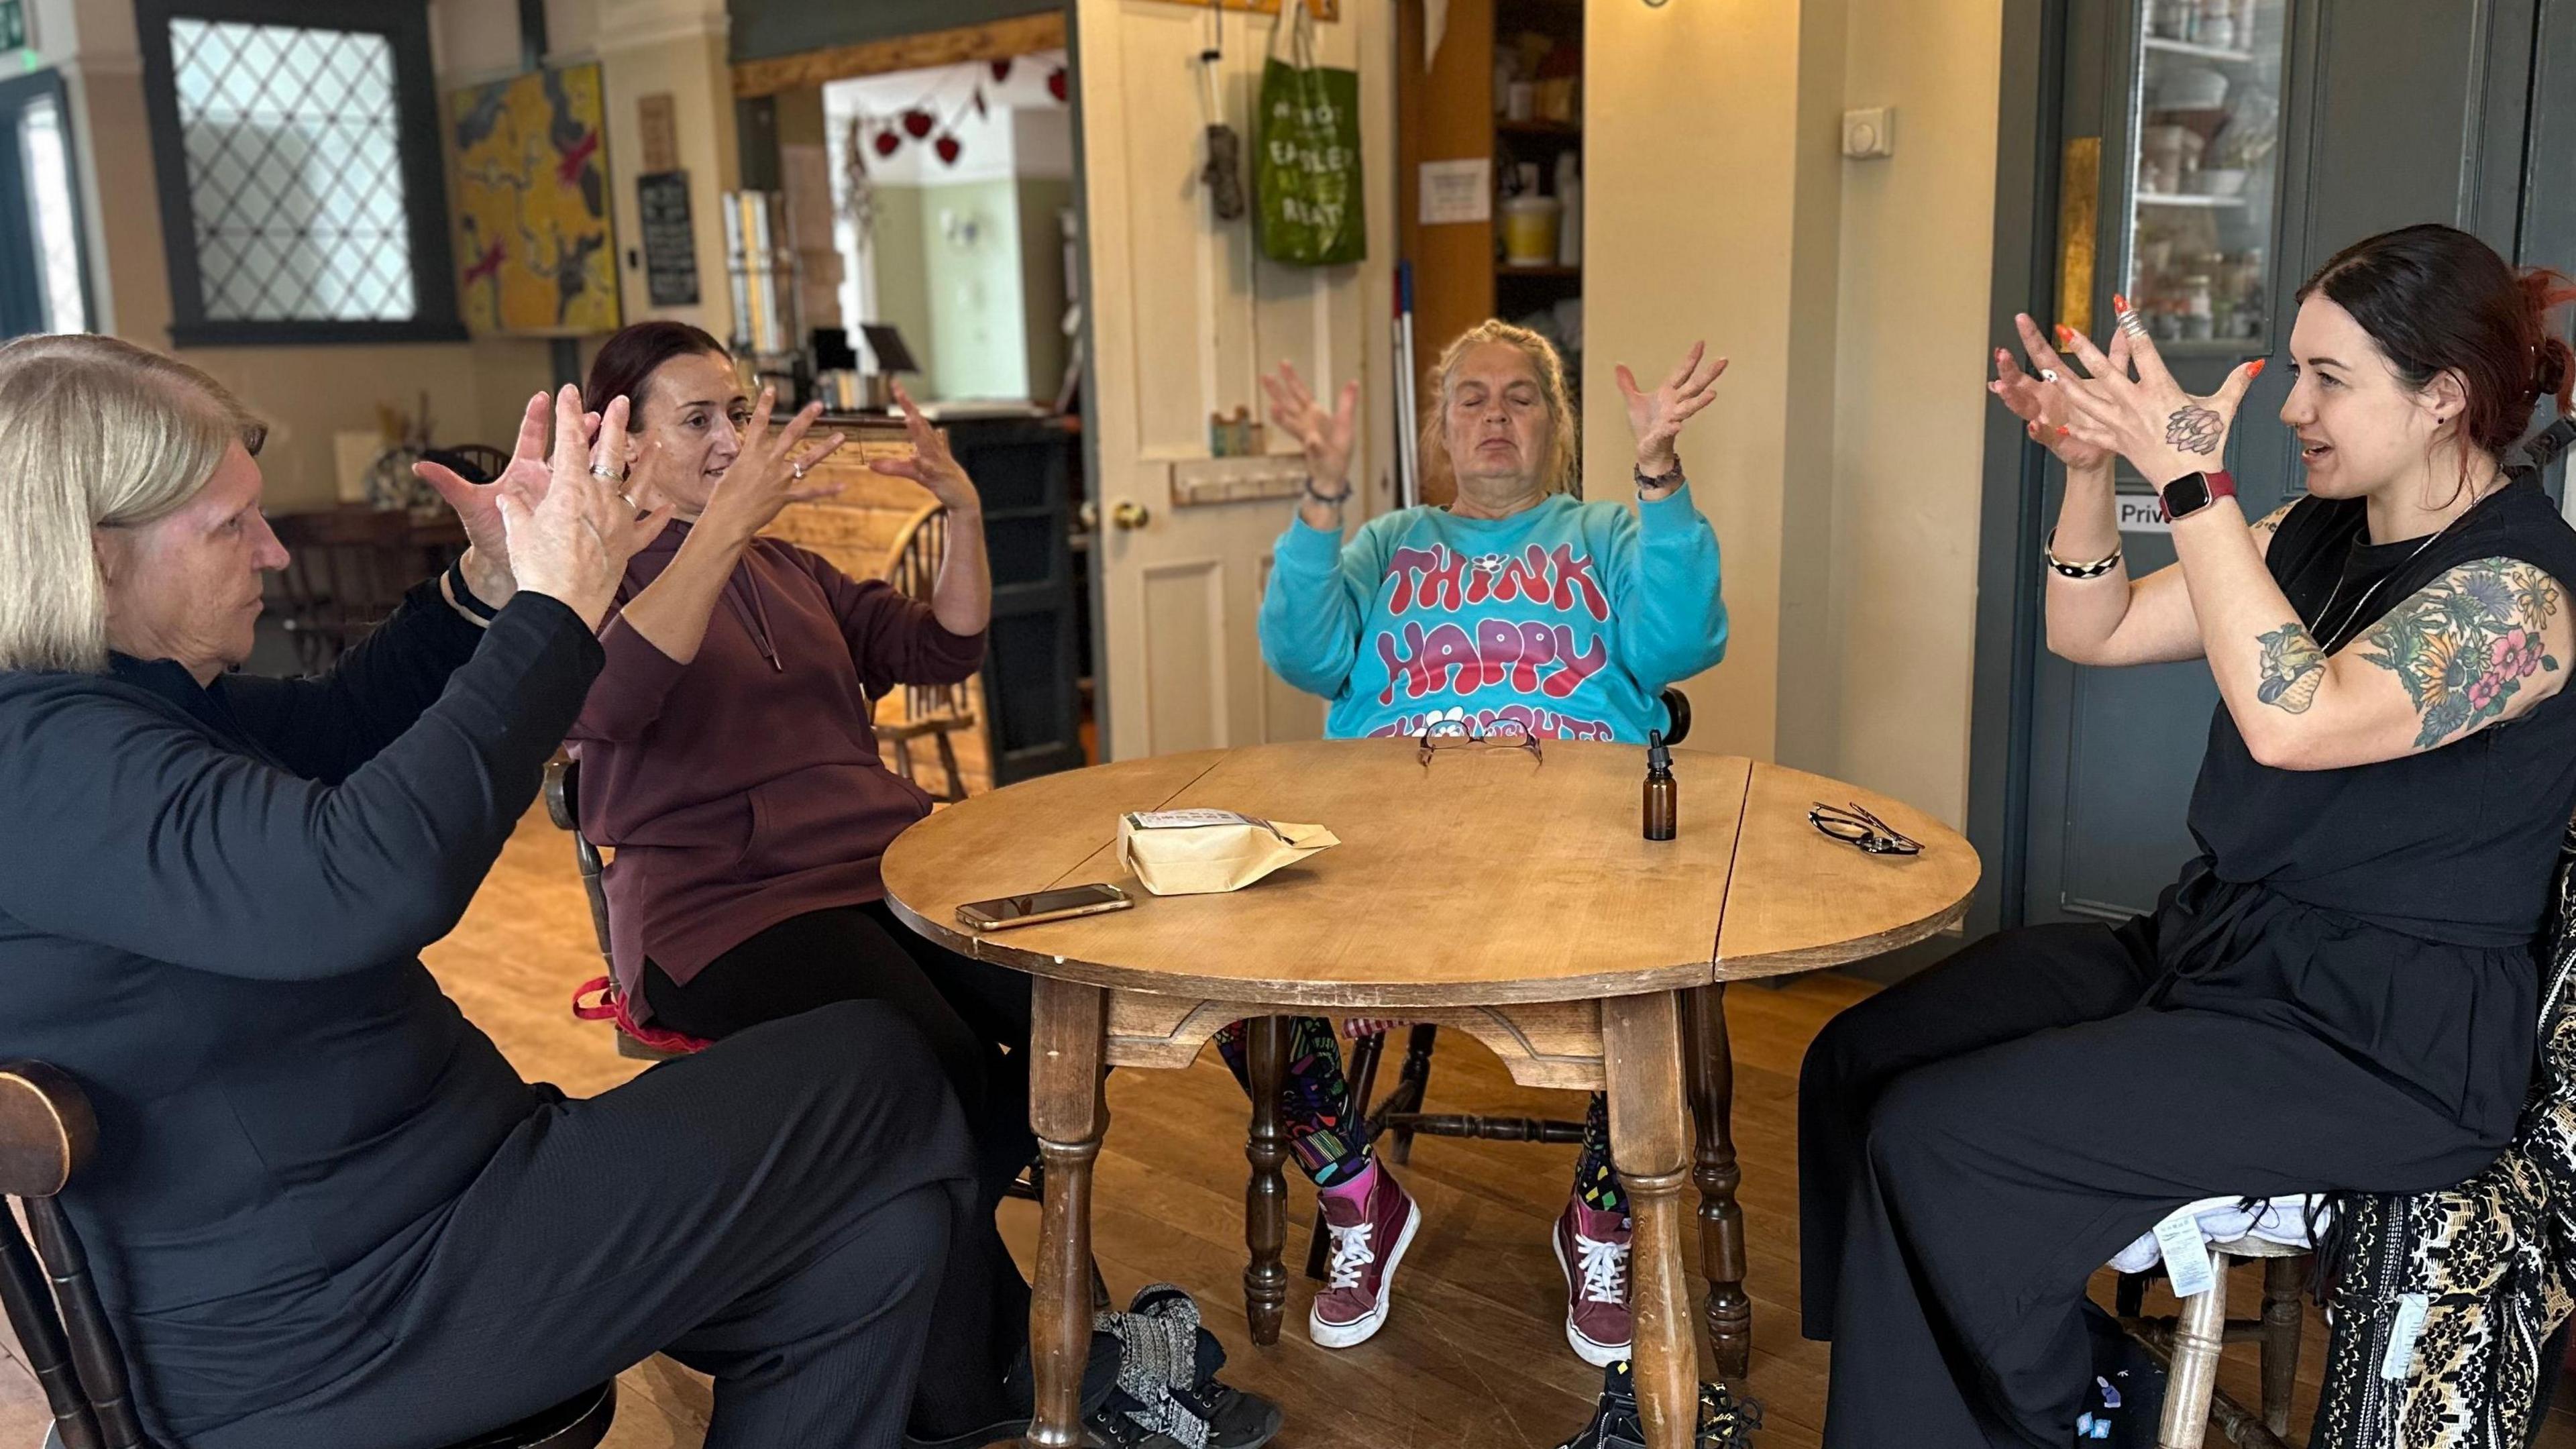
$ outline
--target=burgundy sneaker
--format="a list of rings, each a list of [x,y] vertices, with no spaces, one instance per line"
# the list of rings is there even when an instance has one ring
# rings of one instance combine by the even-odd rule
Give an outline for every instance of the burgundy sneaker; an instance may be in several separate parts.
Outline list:
[[[1588,1364],[1605,1368],[1630,1356],[1632,1332],[1629,1298],[1630,1220],[1624,1213],[1591,1209],[1578,1194],[1570,1198],[1553,1231],[1553,1245],[1568,1286],[1566,1333],[1573,1350]]]
[[[1358,1345],[1373,1336],[1386,1322],[1394,1274],[1421,1221],[1420,1210],[1381,1162],[1364,1205],[1352,1202],[1346,1195],[1319,1193],[1318,1208],[1330,1240],[1326,1288],[1315,1297],[1310,1314],[1310,1338],[1319,1346],[1336,1349]]]

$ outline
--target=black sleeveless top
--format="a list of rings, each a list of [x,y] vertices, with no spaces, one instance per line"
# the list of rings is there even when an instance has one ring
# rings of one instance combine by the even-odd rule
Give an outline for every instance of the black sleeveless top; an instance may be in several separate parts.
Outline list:
[[[2265,1016],[2325,1037],[2464,1120],[2509,1136],[2527,1081],[2537,1017],[2536,943],[2560,840],[2576,807],[2576,687],[2566,688],[2522,715],[2434,749],[2368,765],[2317,771],[2282,770],[2255,762],[2226,705],[2216,708],[2187,820],[2201,851],[2149,924],[2164,976],[2150,1004],[2203,1006]],[[2567,608],[2576,574],[2576,533],[2529,475],[2504,485],[2432,539],[2368,542],[2364,500],[2303,499],[2287,513],[2266,556],[2271,573],[2320,644],[2334,654],[2448,570],[2482,558],[2516,558],[2551,575]]]

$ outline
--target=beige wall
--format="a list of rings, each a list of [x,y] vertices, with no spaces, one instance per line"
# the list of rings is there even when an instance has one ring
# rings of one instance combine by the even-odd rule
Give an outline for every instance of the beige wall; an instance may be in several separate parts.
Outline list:
[[[417,411],[424,395],[440,441],[510,444],[525,398],[552,382],[550,348],[542,341],[499,339],[452,343],[343,346],[192,348],[179,353],[242,394],[272,425],[263,460],[270,508],[282,512],[330,505],[337,493],[333,433],[374,427],[379,403]],[[729,328],[717,192],[736,177],[735,143],[722,0],[548,0],[550,62],[602,61],[607,85],[610,160],[621,255],[636,235],[634,165],[640,158],[635,97],[658,89],[675,95],[683,155],[695,192],[703,306],[655,313],[646,307],[642,273],[622,266],[627,316],[677,315],[724,334]],[[58,66],[68,79],[99,329],[166,351],[172,312],[133,10],[128,0],[38,0],[36,19],[43,63]],[[518,70],[515,0],[432,0],[432,27],[441,93]]]
[[[1612,366],[1661,371],[1697,336],[1734,359],[1717,404],[1692,425],[1682,447],[1701,507],[1721,534],[1733,635],[1728,661],[1691,683],[1697,744],[1781,760],[1891,792],[1958,824],[1964,816],[1995,133],[2002,0],[1767,0],[1760,4],[1588,6],[1586,468],[1593,497],[1625,498],[1633,453]],[[1840,111],[1870,104],[1898,109],[1894,158],[1851,162],[1839,157]]]
[[[544,344],[493,342],[312,347],[191,348],[180,354],[238,391],[271,425],[262,461],[273,511],[328,506],[337,493],[332,435],[336,430],[374,428],[379,402],[416,410],[425,391],[441,440],[510,442],[524,398],[550,380]],[[82,188],[98,329],[156,348],[169,349],[172,308],[132,5],[121,0],[48,0],[37,13],[43,60],[63,70],[71,92],[77,170]]]

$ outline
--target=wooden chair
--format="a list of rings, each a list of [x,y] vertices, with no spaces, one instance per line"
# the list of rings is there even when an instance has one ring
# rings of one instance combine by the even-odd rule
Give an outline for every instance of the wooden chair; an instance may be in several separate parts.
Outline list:
[[[2303,1299],[2312,1257],[2311,1250],[2251,1237],[2209,1245],[2214,1275],[2211,1289],[2183,1300],[2178,1317],[2141,1317],[2142,1290],[2155,1273],[2121,1274],[2115,1300],[2121,1324],[2168,1364],[2169,1375],[2158,1441],[2160,1449],[2201,1449],[2207,1428],[2214,1420],[2228,1441],[2242,1449],[2285,1449],[2304,1321]],[[2260,1344],[2262,1389],[2259,1417],[2216,1388],[2218,1361],[2225,1344],[2250,1341]],[[2227,1318],[2228,1271],[2236,1262],[2264,1261],[2263,1311],[2259,1319]]]
[[[421,579],[412,569],[412,524],[407,514],[396,510],[338,509],[323,512],[281,515],[271,523],[290,556],[287,567],[277,576],[280,622],[296,649],[299,666],[308,674],[322,673],[352,644],[390,616],[407,590]]]
[[[561,753],[545,768],[543,792],[551,822],[572,836],[576,866],[584,888],[598,948],[606,975],[577,993],[576,1002],[595,989],[615,992],[616,969],[611,951],[610,914],[604,887],[604,857],[580,829],[578,761]],[[627,1028],[619,1017],[615,1045],[619,1057],[656,1062],[687,1055],[696,1048],[674,1040],[650,1043]],[[596,1010],[576,1006],[577,1014],[590,1015]]]
[[[1487,1117],[1462,1114],[1431,1114],[1423,1111],[1438,1027],[1427,1023],[1412,1026],[1397,1086],[1372,1112],[1370,1102],[1387,1035],[1373,1032],[1354,1043],[1350,1064],[1351,1100],[1362,1125],[1362,1140],[1374,1142],[1383,1134],[1389,1139],[1384,1154],[1398,1166],[1407,1162],[1415,1134],[1451,1137],[1564,1144],[1579,1143],[1584,1136],[1584,1123],[1560,1119]],[[1690,731],[1691,709],[1688,697],[1677,688],[1666,688],[1661,695],[1673,725],[1664,743],[1678,746]],[[1306,1271],[1309,1278],[1320,1282],[1325,1276],[1328,1244],[1319,1219],[1311,1239]]]
[[[977,728],[973,702],[966,683],[944,685],[902,685],[903,720],[875,725],[878,738],[894,745],[898,770],[906,780],[917,782],[912,751],[913,742],[927,737],[933,744],[948,785],[935,798],[952,803],[967,797],[952,739],[955,732]],[[944,505],[933,503],[923,507],[904,523],[889,551],[884,576],[894,588],[907,597],[924,603],[931,601],[948,546],[948,517]]]
[[[0,1195],[19,1201],[35,1240],[32,1252],[13,1215],[0,1209],[0,1304],[42,1388],[54,1421],[47,1449],[151,1449],[130,1394],[127,1364],[90,1274],[81,1242],[56,1197],[98,1152],[98,1126],[86,1097],[70,1076],[41,1062],[19,1061],[0,1067]],[[455,1449],[593,1449],[605,1438],[616,1412],[613,1379],[508,1428],[470,1440]]]

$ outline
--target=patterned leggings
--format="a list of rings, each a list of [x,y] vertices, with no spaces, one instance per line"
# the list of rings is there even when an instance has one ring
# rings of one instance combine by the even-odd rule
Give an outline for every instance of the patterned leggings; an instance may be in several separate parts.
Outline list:
[[[1293,1159],[1318,1187],[1334,1187],[1366,1169],[1373,1157],[1371,1143],[1361,1139],[1362,1124],[1355,1120],[1337,1033],[1330,1021],[1315,1017],[1292,1017],[1281,1086],[1281,1117]],[[1574,1181],[1587,1206],[1602,1211],[1621,1211],[1625,1205],[1609,1146],[1605,1095],[1595,1092],[1591,1097]],[[1233,1075],[1249,1090],[1245,1023],[1235,1022],[1222,1029],[1215,1039]]]

